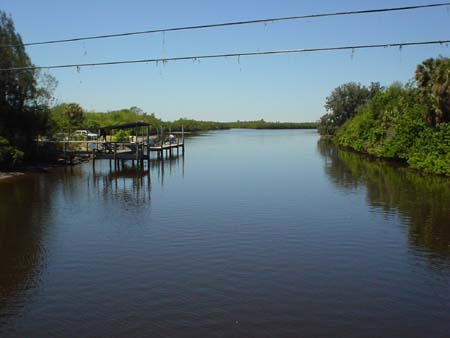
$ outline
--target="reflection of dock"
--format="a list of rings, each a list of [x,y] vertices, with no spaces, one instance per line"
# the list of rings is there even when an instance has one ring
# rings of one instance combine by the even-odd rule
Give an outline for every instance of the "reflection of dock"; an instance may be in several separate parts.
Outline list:
[[[151,181],[150,168],[145,168],[142,166],[123,166],[119,165],[112,168],[105,163],[97,168],[93,166],[92,175],[93,173],[92,179],[94,190],[100,195],[110,199],[125,199],[129,201],[133,200],[136,203],[148,203],[151,199]]]
[[[93,184],[95,190],[101,195],[108,196],[107,198],[127,198],[129,201],[134,199],[138,203],[151,201],[152,173],[153,171],[155,181],[164,187],[165,176],[171,175],[176,171],[184,178],[184,156],[175,156],[162,161],[149,161],[142,166],[133,164],[134,162],[126,162],[118,161],[116,166],[104,161],[98,162],[98,165],[93,165],[91,179],[88,180],[88,184]]]

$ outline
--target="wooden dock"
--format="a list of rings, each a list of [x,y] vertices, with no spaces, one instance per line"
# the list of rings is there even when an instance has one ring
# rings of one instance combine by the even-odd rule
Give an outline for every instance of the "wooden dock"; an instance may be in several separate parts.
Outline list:
[[[71,162],[74,157],[89,157],[94,161],[102,159],[113,161],[135,161],[139,164],[145,161],[150,161],[152,153],[156,153],[156,159],[162,160],[166,157],[171,157],[180,155],[180,148],[183,156],[185,151],[184,136],[184,126],[182,129],[180,137],[176,137],[169,132],[169,136],[164,134],[162,127],[155,136],[151,137],[149,124],[144,122],[136,122],[99,128],[98,136],[103,135],[103,142],[98,139],[94,140],[72,141],[74,140],[50,141],[43,141],[39,144],[46,144],[52,147],[57,156]],[[113,131],[119,129],[134,129],[134,142],[123,142],[107,141],[105,130]],[[146,136],[142,129],[146,128]],[[138,133],[140,129],[143,133]]]
[[[120,161],[135,161],[139,162],[148,161],[152,158],[151,153],[157,154],[155,159],[164,160],[164,158],[176,156],[181,154],[184,155],[185,147],[184,142],[177,141],[173,143],[151,144],[149,145],[144,142],[110,142],[88,141],[44,141],[43,144],[52,144],[56,145],[58,157],[69,160],[75,157],[88,157],[94,161],[102,159]]]

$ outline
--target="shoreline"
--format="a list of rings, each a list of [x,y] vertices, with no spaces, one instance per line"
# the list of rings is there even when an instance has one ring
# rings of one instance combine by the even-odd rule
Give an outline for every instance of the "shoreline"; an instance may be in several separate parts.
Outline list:
[[[12,178],[21,177],[25,176],[29,174],[43,174],[51,172],[52,169],[57,168],[68,166],[70,166],[65,164],[45,163],[31,163],[28,165],[24,165],[10,170],[0,169],[0,181],[4,181]]]
[[[430,176],[439,177],[443,178],[450,179],[449,175],[439,173],[429,172],[414,167],[409,164],[406,159],[401,158],[397,157],[387,157],[381,156],[371,153],[358,150],[350,146],[344,145],[339,143],[339,142],[329,135],[321,135],[320,138],[321,139],[328,142],[332,142],[336,147],[342,150],[350,152],[355,153],[368,159],[381,161],[389,164],[398,168],[403,168],[422,176]]]
[[[3,181],[8,179],[25,175],[25,173],[23,172],[13,171],[15,172],[6,172],[0,171],[0,181]]]

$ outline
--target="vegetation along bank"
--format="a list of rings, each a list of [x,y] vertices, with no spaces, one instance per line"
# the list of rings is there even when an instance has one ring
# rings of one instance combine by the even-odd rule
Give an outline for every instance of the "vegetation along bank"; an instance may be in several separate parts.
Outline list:
[[[383,87],[378,83],[373,83],[367,87],[354,83],[347,83],[336,88],[326,100],[326,108],[328,113],[321,117],[319,127],[320,134],[331,139],[338,145],[350,148],[356,151],[384,158],[400,160],[406,163],[410,167],[425,173],[429,173],[450,176],[450,58],[439,57],[434,59],[429,59],[417,66],[414,79],[406,84],[396,82],[387,87]]]

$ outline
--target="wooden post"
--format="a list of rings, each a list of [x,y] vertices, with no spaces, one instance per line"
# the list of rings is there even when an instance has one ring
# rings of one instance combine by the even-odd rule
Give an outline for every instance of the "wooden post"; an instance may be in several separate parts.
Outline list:
[[[177,148],[176,146],[177,152],[177,158],[179,156],[179,152],[180,142],[180,137],[177,137]]]
[[[168,152],[170,159],[172,156],[172,145],[171,132],[171,128],[169,125],[169,147]]]
[[[135,159],[138,160],[139,158],[139,143],[137,142],[135,142]]]
[[[164,130],[162,126],[161,127],[161,138],[160,142],[161,146],[161,159],[164,160]]]
[[[150,126],[148,126],[147,129],[147,160],[148,160],[147,164],[149,164],[150,158]]]
[[[117,160],[117,150],[116,143],[112,143],[114,155],[114,161],[116,164]]]
[[[184,125],[182,125],[182,144],[183,156],[184,156],[185,151],[185,147],[184,132]]]
[[[182,132],[181,139],[181,146],[183,153],[184,156],[184,125],[182,125],[182,129],[181,134]]]

